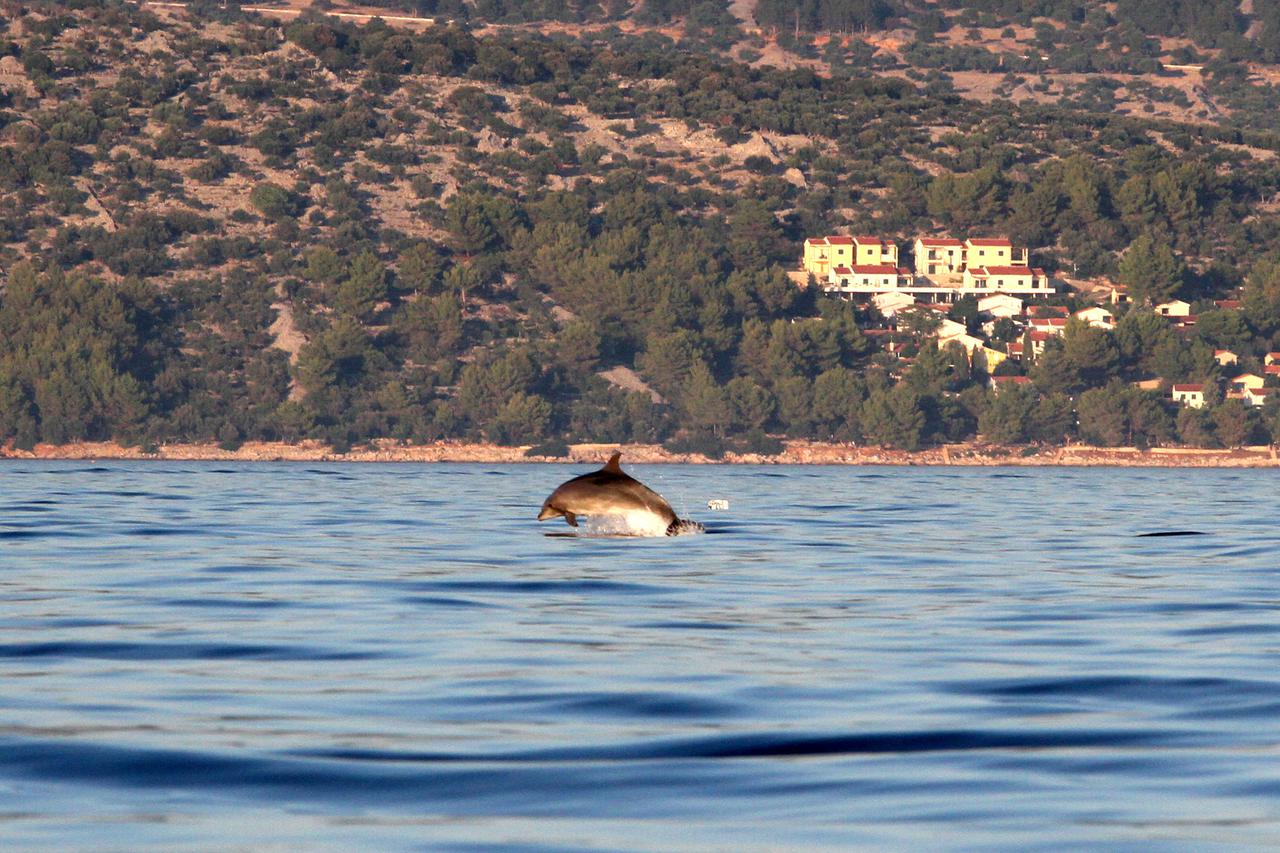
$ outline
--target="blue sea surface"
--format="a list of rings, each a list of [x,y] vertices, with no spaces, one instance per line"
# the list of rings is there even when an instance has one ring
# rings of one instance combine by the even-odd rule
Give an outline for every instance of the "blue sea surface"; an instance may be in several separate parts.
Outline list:
[[[562,522],[534,522],[541,500],[560,482],[592,466],[5,462],[0,465],[0,850],[456,850],[1230,849],[1280,846],[1280,471],[1226,470],[634,466],[629,469],[709,533],[660,539],[561,538]]]

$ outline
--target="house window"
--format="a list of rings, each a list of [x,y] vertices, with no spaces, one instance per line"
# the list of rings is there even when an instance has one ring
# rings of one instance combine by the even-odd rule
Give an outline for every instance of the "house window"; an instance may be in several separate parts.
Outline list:
[[[979,251],[979,256],[985,256],[985,250],[981,249]]]
[[[889,284],[889,280],[890,279],[886,278],[882,280],[884,285],[888,285]]]

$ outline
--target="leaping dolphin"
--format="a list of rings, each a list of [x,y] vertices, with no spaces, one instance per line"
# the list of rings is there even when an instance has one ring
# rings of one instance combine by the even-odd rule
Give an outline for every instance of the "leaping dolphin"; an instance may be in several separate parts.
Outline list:
[[[600,470],[576,477],[560,485],[544,502],[537,521],[563,516],[570,526],[578,527],[578,517],[612,517],[622,519],[630,532],[642,535],[672,535],[703,530],[697,522],[679,519],[665,499],[621,470],[619,452],[615,452]]]

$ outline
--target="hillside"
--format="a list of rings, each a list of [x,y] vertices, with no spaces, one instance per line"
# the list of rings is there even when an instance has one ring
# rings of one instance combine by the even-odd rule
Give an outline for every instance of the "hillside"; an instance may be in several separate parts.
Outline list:
[[[727,443],[767,451],[779,435],[917,446],[984,435],[1005,440],[1236,444],[1280,431],[1274,401],[1256,409],[1211,393],[1207,409],[1189,413],[1129,383],[1145,379],[1216,384],[1224,377],[1213,351],[1230,348],[1261,375],[1265,354],[1280,347],[1276,134],[1265,21],[1233,18],[1221,39],[1195,31],[1129,36],[1081,2],[1084,25],[984,11],[880,14],[868,27],[784,32],[742,5],[592,7],[521,21],[497,4],[404,9],[454,20],[396,26],[302,13],[270,16],[207,4],[183,8],[85,1],[74,4],[4,4],[0,77],[0,241],[0,436],[19,445],[114,438],[136,443],[320,439],[340,448],[371,439],[481,438],[507,444],[570,441],[638,441],[716,452]],[[916,234],[1008,235],[1049,272],[1083,283],[1052,300],[1074,311],[1091,303],[1088,284],[1122,280],[1138,298],[1180,295],[1197,307],[1199,325],[1179,329],[1139,308],[1120,313],[1115,331],[1072,327],[1037,360],[999,368],[1032,376],[1034,388],[994,394],[980,365],[928,335],[791,281],[804,237],[837,232],[878,234],[906,245]],[[977,331],[973,305],[959,304],[952,316]],[[1241,309],[1213,306],[1244,287]]]

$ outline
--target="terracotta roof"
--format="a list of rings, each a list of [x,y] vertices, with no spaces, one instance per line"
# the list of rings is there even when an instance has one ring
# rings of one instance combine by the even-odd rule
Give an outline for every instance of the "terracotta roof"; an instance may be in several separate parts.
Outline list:
[[[1236,354],[1232,351],[1224,349],[1218,349],[1214,351],[1215,358],[1222,355],[1230,355],[1235,356]]]
[[[1280,375],[1280,364],[1272,364],[1264,366],[1264,373],[1267,375]]]
[[[922,237],[918,240],[922,245],[929,246],[936,246],[959,247],[964,245],[962,240],[951,238],[936,238]]]
[[[824,237],[813,237],[805,239],[807,244],[815,245],[828,245],[828,240]]]
[[[1061,317],[1066,317],[1069,313],[1067,308],[1062,306],[1032,305],[1027,308],[1026,312],[1029,316],[1036,317],[1048,317],[1052,316]]]
[[[1023,376],[991,376],[990,379],[993,383],[1000,384],[1018,384],[1016,385],[1029,384],[1031,381],[1030,377]]]
[[[865,244],[888,245],[878,237],[864,236],[856,236],[852,238],[854,243],[860,245]]]
[[[986,266],[984,267],[978,267],[973,270],[973,275],[977,276],[982,275],[1008,275],[1029,276],[1033,273],[1026,267],[1012,266]]]
[[[1191,384],[1176,384],[1172,385],[1172,392],[1191,392],[1195,393],[1202,392],[1204,388],[1204,385],[1200,383],[1195,383]]]
[[[1032,341],[1044,342],[1050,340],[1055,339],[1055,335],[1049,332],[1039,331],[1031,331],[1029,334]]]
[[[1221,309],[1237,309],[1241,307],[1241,300],[1228,299],[1230,300],[1215,300],[1214,305]]]
[[[1012,248],[1012,243],[1008,239],[990,238],[971,238],[967,240],[968,245],[988,247],[1008,247]]]
[[[853,274],[884,275],[898,275],[899,269],[893,265],[889,264],[881,265],[853,265],[852,270]]]
[[[836,275],[848,275],[852,273],[849,267],[841,265],[833,268],[832,273]]]
[[[1016,353],[1021,354],[1024,348],[1023,344],[1020,342],[1009,342],[1006,346],[1006,351],[1011,355]]]
[[[831,245],[853,245],[853,238],[838,235],[836,236],[829,236],[825,238],[827,243]]]
[[[1067,318],[1057,317],[1039,317],[1039,318],[1030,318],[1029,323],[1032,327],[1041,326],[1047,326],[1053,328],[1067,327]]]

